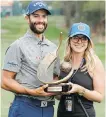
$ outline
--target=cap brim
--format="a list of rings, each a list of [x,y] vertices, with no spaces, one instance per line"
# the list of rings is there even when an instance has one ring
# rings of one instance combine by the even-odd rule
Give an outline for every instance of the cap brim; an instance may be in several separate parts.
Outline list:
[[[82,32],[78,32],[73,34],[68,36],[71,37],[72,37],[79,34],[86,35],[84,36],[88,37],[89,40],[90,38],[90,37],[84,33]]]
[[[51,12],[46,9],[42,8],[43,9],[48,12],[46,13],[49,15],[51,15]]]
[[[35,9],[31,12],[30,13],[26,13],[26,15],[32,14],[33,13],[37,11],[42,9],[46,11],[48,15],[51,15],[51,13],[48,9],[42,8],[37,8],[39,9]]]

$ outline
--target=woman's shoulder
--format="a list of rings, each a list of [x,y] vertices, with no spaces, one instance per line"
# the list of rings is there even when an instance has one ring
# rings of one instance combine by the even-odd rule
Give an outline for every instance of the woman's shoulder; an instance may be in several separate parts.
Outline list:
[[[103,75],[101,76],[103,76],[105,72],[103,63],[102,62],[98,56],[96,56],[95,61],[95,66],[93,72],[93,78],[99,76]]]
[[[93,78],[95,76],[99,74],[103,74],[102,73],[104,74],[104,67],[102,62],[98,56],[95,56],[95,60],[94,58],[95,62],[95,65],[92,71],[88,70],[89,75]]]
[[[104,69],[103,63],[102,62],[98,56],[96,56],[95,63],[96,63],[95,68],[95,70],[100,70]]]

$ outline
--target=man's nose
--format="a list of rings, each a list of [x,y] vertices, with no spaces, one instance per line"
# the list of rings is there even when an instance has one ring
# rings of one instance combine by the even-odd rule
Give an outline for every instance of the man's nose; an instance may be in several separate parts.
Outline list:
[[[42,22],[44,21],[44,18],[41,16],[39,16],[39,21]]]

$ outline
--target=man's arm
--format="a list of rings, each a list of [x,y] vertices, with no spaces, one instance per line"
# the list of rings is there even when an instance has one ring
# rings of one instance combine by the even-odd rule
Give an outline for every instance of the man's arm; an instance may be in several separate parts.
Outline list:
[[[44,89],[49,85],[44,85],[41,87],[34,89],[30,89],[23,86],[16,81],[15,81],[14,77],[15,79],[16,73],[15,72],[11,72],[7,70],[3,70],[2,73],[2,78],[1,87],[6,90],[17,93],[24,94],[28,94],[32,95],[36,96],[34,95],[39,96],[50,96],[55,94],[51,93],[48,93],[44,92]]]

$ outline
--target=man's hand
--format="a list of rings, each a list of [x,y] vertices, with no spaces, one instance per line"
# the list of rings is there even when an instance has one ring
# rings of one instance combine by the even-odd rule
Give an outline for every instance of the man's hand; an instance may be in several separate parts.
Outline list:
[[[47,85],[44,85],[38,88],[34,89],[29,89],[31,90],[27,89],[26,90],[30,95],[37,96],[53,96],[57,94],[55,93],[48,93],[43,90],[48,87],[48,83]]]

